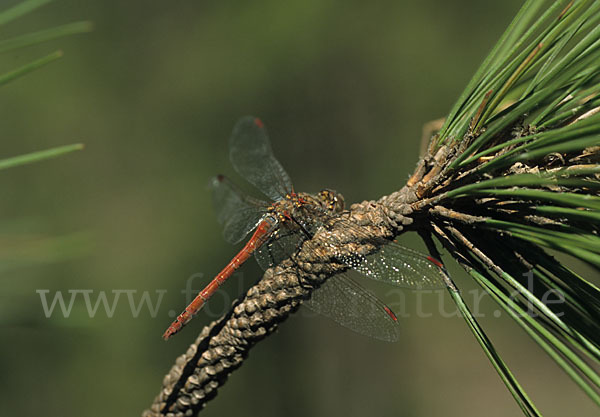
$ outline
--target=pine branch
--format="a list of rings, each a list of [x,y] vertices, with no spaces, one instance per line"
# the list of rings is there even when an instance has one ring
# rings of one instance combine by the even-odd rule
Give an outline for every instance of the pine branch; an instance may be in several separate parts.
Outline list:
[[[457,101],[406,185],[398,191],[375,202],[356,204],[344,216],[355,220],[362,233],[354,237],[330,224],[333,241],[327,243],[332,250],[316,260],[303,250],[267,273],[226,316],[204,329],[200,337],[176,363],[166,378],[161,392],[144,416],[196,414],[212,396],[230,373],[241,364],[254,344],[269,334],[299,306],[303,300],[328,277],[345,269],[336,262],[335,253],[354,250],[365,242],[364,237],[387,240],[407,231],[419,231],[436,259],[437,251],[431,237],[435,238],[468,273],[577,384],[600,407],[600,291],[590,280],[575,273],[551,256],[551,251],[567,254],[600,271],[600,65],[600,3],[587,1],[554,2],[547,7],[541,1],[527,1]],[[450,277],[446,275],[449,291],[467,324],[525,415],[541,415],[469,310]],[[548,303],[549,293],[561,297],[562,303]],[[313,239],[324,239],[318,232]]]

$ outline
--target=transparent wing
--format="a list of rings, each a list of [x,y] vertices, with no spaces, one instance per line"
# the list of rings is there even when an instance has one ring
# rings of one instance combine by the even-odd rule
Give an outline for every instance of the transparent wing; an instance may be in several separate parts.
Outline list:
[[[272,200],[279,200],[292,190],[292,183],[287,173],[274,156],[271,147],[264,125],[260,119],[250,116],[246,116],[239,120],[234,127],[230,142],[230,159],[237,172]]]
[[[332,276],[324,282],[322,286],[313,291],[310,298],[302,303],[312,310],[331,319],[349,329],[361,334],[381,340],[393,342],[399,340],[399,328],[397,319],[391,310],[374,295],[351,279],[349,275],[345,273]]]
[[[436,260],[421,253],[389,241],[384,241],[387,242],[374,252],[367,255],[356,254],[344,255],[339,256],[340,261],[369,278],[392,285],[418,290],[447,288]]]
[[[293,254],[298,251],[302,243],[306,239],[306,235],[297,231],[292,231],[285,227],[281,227],[274,232],[269,240],[255,251],[255,257],[261,268],[265,270],[272,266],[276,265]]]
[[[346,220],[336,220],[336,226],[342,224],[349,236],[363,243],[370,243],[374,250],[359,254],[358,249],[366,249],[369,245],[356,246],[354,250],[348,250],[344,252],[336,253],[336,258],[341,262],[369,278],[392,285],[419,290],[426,289],[438,289],[446,287],[440,268],[441,264],[433,258],[414,250],[402,246],[386,239],[374,239],[353,223]]]
[[[240,190],[230,181],[226,177],[219,175],[210,180],[210,187],[212,191],[213,202],[217,216],[218,221],[224,226],[223,233],[225,240],[231,243],[239,243],[252,230],[256,227],[258,223],[263,216],[268,205],[266,202],[254,198],[245,194]]]
[[[288,221],[284,221],[276,231],[271,236],[270,240],[255,251],[255,257],[260,266],[265,270],[274,265],[278,264],[282,261],[298,251],[305,240],[313,236],[316,231],[320,228],[321,223],[315,218],[306,219],[301,216],[294,218],[293,222]]]

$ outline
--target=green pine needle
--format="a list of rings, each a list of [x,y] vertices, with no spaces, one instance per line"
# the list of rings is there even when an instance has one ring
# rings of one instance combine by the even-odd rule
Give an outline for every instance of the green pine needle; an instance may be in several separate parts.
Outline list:
[[[73,144],[71,145],[62,146],[40,151],[34,152],[0,160],[0,170],[28,164],[60,156],[72,152],[84,149],[84,144]]]
[[[10,39],[0,40],[0,53],[15,50],[65,36],[92,31],[92,26],[90,22],[77,22],[23,35]],[[63,155],[74,151],[83,149],[83,144],[72,144],[9,158],[0,160],[0,170],[28,164]],[[0,85],[3,85],[46,65],[62,57],[63,53],[59,50],[24,65],[14,70],[0,75]],[[49,2],[51,0],[25,0],[8,9],[0,12],[0,25],[8,23],[33,11]]]
[[[13,38],[0,41],[0,53],[1,53],[41,43],[62,37],[89,32],[94,28],[91,22],[81,21],[83,22],[76,22],[36,32],[26,34]]]
[[[0,12],[0,25],[8,23],[35,10],[40,7],[50,2],[52,0],[25,0],[8,9],[4,11]]]
[[[63,55],[62,51],[56,51],[42,58],[36,60],[17,69],[7,73],[0,75],[0,85],[8,83],[33,71],[46,65],[62,57]]]
[[[429,181],[417,189],[423,196],[422,207],[431,210],[431,232],[452,255],[491,296],[588,396],[595,403],[600,406],[600,292],[592,277],[577,276],[546,251],[563,253],[584,262],[600,272],[600,1],[555,1],[550,4],[532,0],[526,2],[512,23],[471,80],[434,138],[424,162],[438,176],[422,175]],[[525,415],[539,415],[523,388],[515,382],[509,370],[457,295],[453,297],[472,331]],[[557,303],[548,302],[548,294],[562,297]]]

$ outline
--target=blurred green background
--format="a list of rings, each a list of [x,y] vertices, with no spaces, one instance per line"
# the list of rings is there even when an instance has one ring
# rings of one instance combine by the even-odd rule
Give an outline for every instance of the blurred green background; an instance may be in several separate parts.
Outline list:
[[[206,182],[217,172],[235,176],[228,160],[227,139],[238,116],[259,115],[267,124],[275,151],[299,190],[314,191],[326,186],[342,192],[348,202],[374,199],[398,189],[415,166],[422,124],[445,115],[478,65],[517,11],[520,2],[440,1],[402,2],[314,1],[128,2],[63,0],[51,4],[1,29],[3,38],[83,19],[94,21],[95,32],[59,40],[1,56],[0,69],[6,71],[60,47],[66,53],[64,59],[2,88],[2,157],[75,142],[85,142],[85,151],[37,164],[1,172],[0,239],[0,339],[0,416],[138,416],[159,391],[162,377],[206,323],[262,275],[253,261],[244,267],[237,282],[231,282],[184,331],[166,344],[159,337],[171,321],[169,310],[181,311],[186,303],[181,291],[190,276],[196,290],[224,266],[237,250],[223,241],[212,209]],[[396,309],[406,312],[401,343],[388,344],[357,335],[322,318],[299,313],[282,325],[280,331],[254,348],[246,364],[235,373],[201,415],[322,416],[518,416],[520,412],[461,319],[438,313],[440,297],[447,312],[453,309],[445,295],[399,292],[366,283]],[[481,321],[532,398],[547,415],[597,416],[597,409],[505,315],[494,317],[495,306],[485,299],[480,303]],[[46,319],[39,292],[43,288],[50,303],[59,290],[68,304],[71,290],[89,290],[92,305],[103,290],[112,304],[115,290],[133,290],[136,305],[146,291],[155,305],[160,290],[166,290],[154,318],[144,305],[136,318],[123,292],[111,318],[102,307],[90,318],[81,292],[75,296],[70,317],[64,318],[59,307]],[[460,270],[453,270],[466,293],[474,287]],[[402,241],[418,248],[414,237]],[[433,314],[417,318],[419,309]]]

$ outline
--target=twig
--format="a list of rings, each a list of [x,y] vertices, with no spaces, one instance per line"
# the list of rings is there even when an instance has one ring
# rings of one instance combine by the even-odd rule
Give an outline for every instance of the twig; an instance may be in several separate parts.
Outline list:
[[[346,269],[344,265],[338,263],[337,258],[346,252],[367,251],[360,247],[372,248],[374,241],[381,241],[393,237],[396,229],[395,222],[387,217],[388,210],[376,203],[367,202],[354,206],[350,212],[344,214],[344,224],[351,220],[357,224],[356,230],[349,230],[335,220],[303,245],[299,252],[275,267],[267,270],[261,280],[247,292],[243,300],[234,306],[229,314],[203,329],[201,334],[184,355],[180,356],[163,381],[163,387],[150,408],[144,412],[143,417],[195,415],[211,399],[230,373],[241,365],[252,347],[259,341],[273,332],[281,322],[288,318],[310,294],[312,290],[318,287],[329,277]]]

